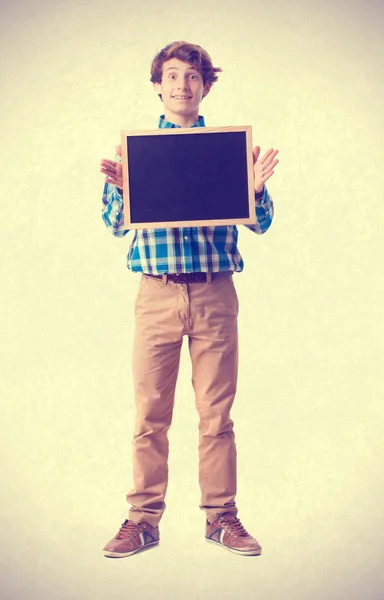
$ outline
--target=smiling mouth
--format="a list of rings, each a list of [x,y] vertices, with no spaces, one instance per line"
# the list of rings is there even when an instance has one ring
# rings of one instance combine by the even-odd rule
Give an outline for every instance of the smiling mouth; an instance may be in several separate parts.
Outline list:
[[[173,96],[174,99],[185,100],[191,99],[193,97],[187,96],[180,96],[176,95],[178,96]]]

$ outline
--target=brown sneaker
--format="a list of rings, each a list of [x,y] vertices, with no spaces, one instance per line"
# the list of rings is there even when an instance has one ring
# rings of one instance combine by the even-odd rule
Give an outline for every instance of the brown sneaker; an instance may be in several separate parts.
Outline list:
[[[159,526],[153,527],[147,522],[136,523],[130,520],[125,520],[116,536],[107,543],[103,550],[104,556],[114,558],[127,557],[159,543]]]
[[[214,522],[210,523],[206,520],[206,541],[220,545],[232,552],[242,555],[260,555],[262,550],[260,544],[245,529],[238,518],[232,513],[227,512],[218,516]]]

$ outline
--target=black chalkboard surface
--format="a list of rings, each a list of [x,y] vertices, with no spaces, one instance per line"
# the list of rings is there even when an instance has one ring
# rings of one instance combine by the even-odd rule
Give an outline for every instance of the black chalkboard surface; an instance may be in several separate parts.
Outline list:
[[[238,127],[219,127],[162,129],[141,131],[122,131],[123,190],[124,194],[124,222],[121,228],[130,229],[240,224],[252,224],[256,223],[253,172],[251,126]]]

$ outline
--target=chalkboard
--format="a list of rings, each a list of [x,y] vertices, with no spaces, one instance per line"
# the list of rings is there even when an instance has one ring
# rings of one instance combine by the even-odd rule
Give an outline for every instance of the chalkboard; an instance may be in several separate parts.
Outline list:
[[[253,180],[252,137],[250,126],[234,127],[179,128],[137,131],[122,131],[123,192],[124,196],[124,223],[120,226],[125,229],[157,228],[241,224],[252,224],[256,223],[255,208],[255,196]]]

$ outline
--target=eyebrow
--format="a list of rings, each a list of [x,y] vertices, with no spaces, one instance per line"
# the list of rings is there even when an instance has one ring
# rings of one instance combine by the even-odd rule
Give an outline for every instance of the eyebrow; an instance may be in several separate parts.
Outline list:
[[[180,68],[178,67],[171,67],[173,66],[166,68],[165,71],[172,70],[180,70]],[[190,68],[186,69],[187,71],[192,70],[198,72],[198,69],[194,67],[188,67]]]

